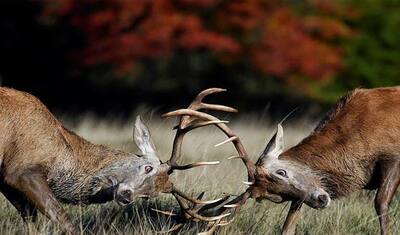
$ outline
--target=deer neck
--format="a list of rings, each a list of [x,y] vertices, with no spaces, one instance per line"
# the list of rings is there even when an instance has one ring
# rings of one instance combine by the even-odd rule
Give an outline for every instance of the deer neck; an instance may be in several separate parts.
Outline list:
[[[332,134],[328,139],[324,136],[318,136],[318,132],[317,134],[313,134],[305,139],[298,145],[288,150],[282,155],[282,159],[284,159],[305,165],[311,169],[319,177],[321,185],[330,195],[333,198],[345,196],[357,190],[365,187],[368,183],[372,174],[374,164],[373,159],[366,157],[354,148],[354,144],[350,143],[342,144],[338,139],[332,138]]]
[[[65,203],[80,204],[103,203],[114,199],[114,193],[119,184],[126,176],[129,171],[129,167],[136,161],[135,157],[130,156],[130,157],[120,159],[107,165],[103,165],[102,168],[95,171],[87,172],[71,169],[57,169],[56,174],[52,175],[49,181],[49,185],[58,199]]]
[[[132,161],[137,161],[137,156],[105,146],[93,144],[72,132],[64,128],[63,135],[66,145],[64,155],[68,156],[61,161],[57,163],[51,171],[48,177],[49,184],[58,199],[66,203],[78,204],[101,203],[112,200],[114,196],[113,193],[116,186],[124,176],[121,172],[121,166],[127,165]]]

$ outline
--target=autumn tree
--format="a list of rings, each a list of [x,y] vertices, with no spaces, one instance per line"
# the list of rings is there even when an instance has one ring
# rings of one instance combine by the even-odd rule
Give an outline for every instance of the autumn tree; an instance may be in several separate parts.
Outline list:
[[[145,59],[157,60],[172,57],[176,52],[191,53],[201,50],[211,54],[211,59],[227,66],[249,63],[255,72],[259,73],[261,77],[278,79],[288,84],[296,85],[304,79],[322,83],[331,79],[343,66],[342,62],[343,51],[337,42],[341,39],[349,37],[354,33],[340,19],[340,14],[352,14],[348,9],[344,9],[328,0],[317,0],[301,1],[297,3],[281,0],[150,0],[48,0],[43,2],[42,20],[63,19],[84,34],[85,45],[72,53],[72,58],[77,64],[88,67],[103,65],[110,65],[117,76],[122,76],[135,70],[135,65]]]

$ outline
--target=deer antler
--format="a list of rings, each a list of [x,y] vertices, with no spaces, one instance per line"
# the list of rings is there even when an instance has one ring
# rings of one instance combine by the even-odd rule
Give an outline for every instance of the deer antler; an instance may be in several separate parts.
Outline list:
[[[237,109],[222,105],[202,103],[202,99],[208,95],[225,91],[227,89],[215,88],[210,88],[199,93],[193,102],[189,106],[187,109],[180,109],[161,115],[165,118],[176,116],[180,116],[180,123],[176,126],[177,132],[174,141],[172,154],[170,160],[168,161],[171,166],[171,170],[184,168],[186,169],[197,166],[215,164],[215,162],[201,162],[179,167],[176,162],[181,158],[181,149],[184,135],[189,131],[199,127],[210,125],[215,125],[228,136],[228,139],[216,145],[216,147],[229,142],[233,143],[239,155],[237,158],[240,158],[246,166],[248,173],[248,182],[254,182],[255,168],[254,162],[249,158],[245,149],[238,136],[226,125],[227,121],[223,121],[209,114],[197,110],[208,109],[229,112],[237,112]]]
[[[176,170],[188,169],[194,167],[206,165],[216,164],[220,163],[218,161],[210,162],[200,162],[187,165],[183,166],[178,165],[177,162],[181,157],[181,150],[184,136],[188,132],[197,128],[206,126],[210,125],[214,125],[228,122],[216,119],[212,120],[207,120],[196,118],[196,116],[180,114],[180,110],[176,110],[162,115],[162,117],[166,118],[176,116],[181,116],[179,124],[175,128],[177,131],[174,139],[172,152],[170,160],[167,163],[171,166],[171,171]],[[203,98],[211,94],[220,92],[225,91],[225,89],[215,88],[211,88],[201,92],[197,96],[192,102],[187,109],[182,110],[189,110],[196,111],[200,109],[209,109],[230,112],[237,112],[237,110],[233,108],[226,106],[214,104],[208,104],[202,102]]]
[[[182,170],[200,166],[218,164],[218,161],[210,162],[199,162],[186,165],[178,165],[177,162],[181,157],[181,149],[184,135],[191,130],[201,127],[211,125],[215,125],[228,136],[228,139],[214,146],[217,147],[229,142],[233,143],[238,153],[234,158],[240,158],[246,166],[248,173],[248,181],[253,184],[255,177],[255,164],[248,156],[246,151],[238,136],[226,125],[227,121],[220,120],[212,115],[198,111],[202,109],[208,109],[229,112],[237,112],[237,110],[228,106],[213,104],[202,103],[203,98],[211,94],[226,91],[225,89],[217,88],[210,88],[199,93],[192,103],[185,109],[176,110],[162,115],[163,118],[174,117],[180,117],[180,122],[175,128],[177,131],[174,139],[172,152],[170,160],[167,162],[170,166],[170,174],[174,170]],[[230,196],[221,199],[210,201],[200,201],[200,199],[192,199],[173,187],[172,193],[177,200],[182,210],[183,214],[187,220],[200,221],[204,221],[209,222],[209,230],[202,234],[207,234],[211,233],[218,227],[227,222],[221,222],[223,218],[228,217],[230,213],[223,214],[229,207],[222,207],[217,210],[219,215],[208,217],[202,215],[203,211],[222,205]],[[240,197],[244,202],[250,195],[244,194]],[[195,205],[190,208],[183,199],[193,203]],[[230,206],[239,201],[235,199],[229,202]],[[235,207],[235,212],[238,210]],[[201,207],[199,206],[207,204]]]

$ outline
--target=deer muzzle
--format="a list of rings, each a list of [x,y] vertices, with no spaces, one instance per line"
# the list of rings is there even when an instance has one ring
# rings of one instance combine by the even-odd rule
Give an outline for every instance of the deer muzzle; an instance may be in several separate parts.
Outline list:
[[[316,190],[312,192],[309,198],[306,201],[305,200],[306,204],[315,209],[323,209],[329,206],[331,201],[331,199],[328,193],[325,191],[321,189],[316,189]]]

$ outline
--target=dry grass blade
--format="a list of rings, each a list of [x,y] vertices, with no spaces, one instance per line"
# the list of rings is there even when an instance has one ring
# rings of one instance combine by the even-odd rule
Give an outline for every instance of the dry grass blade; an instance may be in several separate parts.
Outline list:
[[[156,231],[157,234],[164,234],[173,232],[178,230],[183,227],[184,224],[180,224],[182,223],[178,224],[175,225],[171,228],[167,230],[160,231]]]
[[[154,208],[150,208],[151,210],[156,212],[159,213],[164,214],[162,215],[173,216],[177,216],[177,214],[172,212],[160,210]]]

